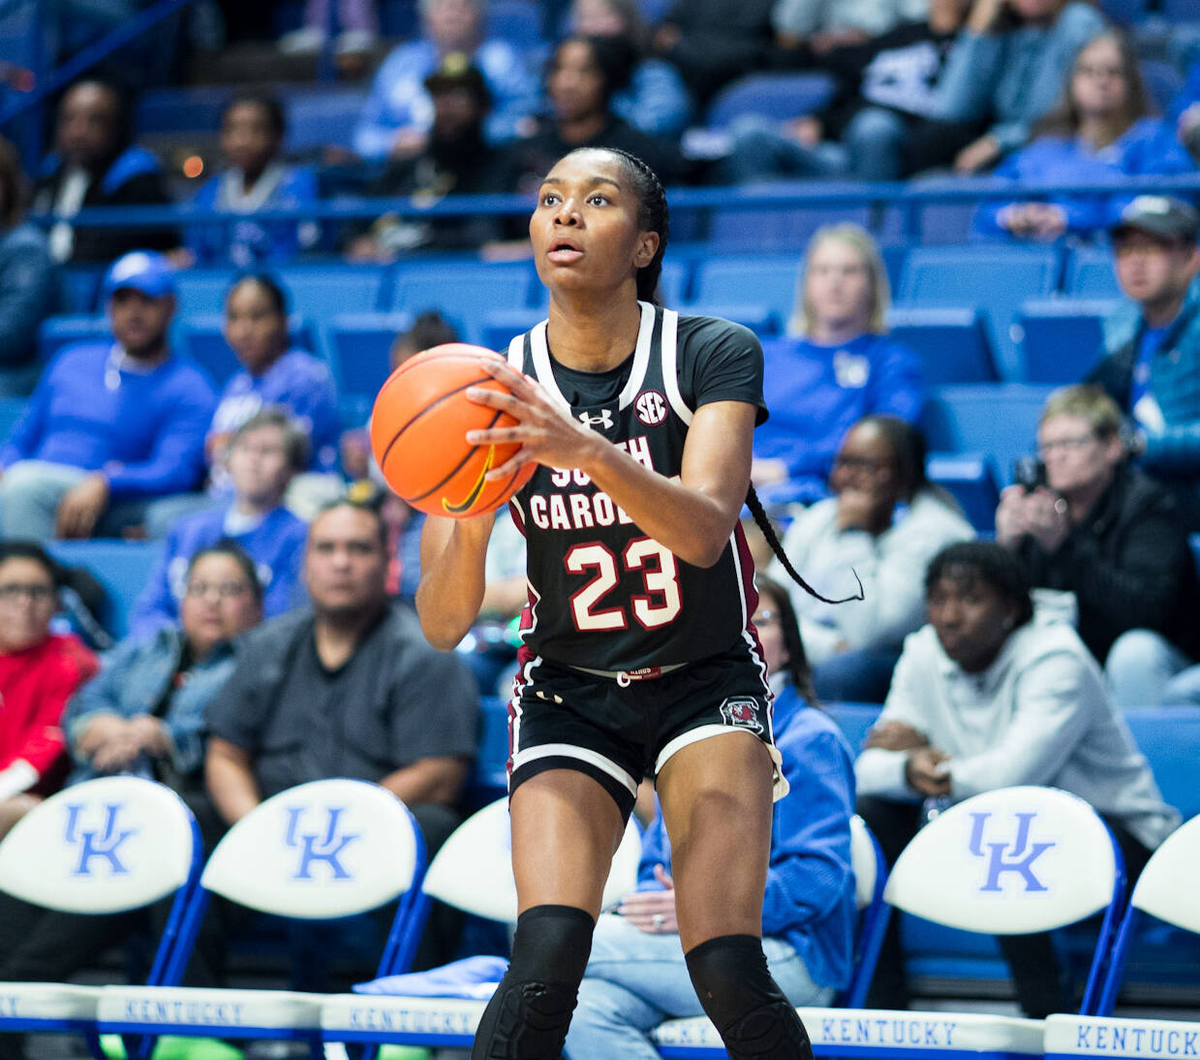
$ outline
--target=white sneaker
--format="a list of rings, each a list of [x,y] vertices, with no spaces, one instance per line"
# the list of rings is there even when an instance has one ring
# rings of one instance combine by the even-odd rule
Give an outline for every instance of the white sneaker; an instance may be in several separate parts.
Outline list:
[[[291,55],[312,54],[321,50],[324,45],[326,38],[325,31],[318,27],[306,26],[285,34],[278,40],[278,48],[281,53]]]
[[[372,51],[378,42],[378,35],[368,29],[354,29],[341,32],[335,40],[335,51],[336,55],[363,54]]]

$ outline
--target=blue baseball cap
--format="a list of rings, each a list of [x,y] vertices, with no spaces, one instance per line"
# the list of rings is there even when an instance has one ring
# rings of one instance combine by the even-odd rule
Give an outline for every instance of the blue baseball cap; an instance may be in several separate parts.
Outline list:
[[[123,289],[135,289],[150,297],[160,297],[175,294],[174,269],[163,255],[149,251],[133,251],[122,256],[110,267],[103,285],[103,297],[108,300],[116,291]]]

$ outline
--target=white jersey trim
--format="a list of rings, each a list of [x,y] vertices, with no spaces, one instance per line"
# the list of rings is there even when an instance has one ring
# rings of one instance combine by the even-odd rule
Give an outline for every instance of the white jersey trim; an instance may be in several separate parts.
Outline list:
[[[655,763],[655,772],[657,776],[667,761],[675,754],[686,747],[712,737],[721,736],[747,730],[718,724],[708,724],[686,731],[667,743],[660,752]],[[773,801],[778,801],[787,795],[791,787],[783,773],[781,752],[773,742],[763,742],[769,753],[773,766]]]
[[[588,763],[620,783],[635,797],[637,792],[637,781],[626,771],[606,757],[594,751],[571,744],[563,743],[544,744],[525,750],[517,750],[514,735],[514,752],[512,760],[512,772],[514,773],[527,764],[548,757],[565,757]]]
[[[678,313],[673,310],[664,310],[661,343],[661,369],[668,400],[675,413],[689,427],[693,417],[693,411],[684,401],[679,387],[677,347]]]
[[[653,305],[645,302],[639,302],[641,317],[632,370],[618,400],[618,408],[623,411],[635,400],[641,391],[649,362],[653,335],[655,313]]]
[[[524,345],[525,335],[523,333],[514,337],[510,342],[508,347],[507,358],[509,365],[518,371],[523,372],[524,356]]]

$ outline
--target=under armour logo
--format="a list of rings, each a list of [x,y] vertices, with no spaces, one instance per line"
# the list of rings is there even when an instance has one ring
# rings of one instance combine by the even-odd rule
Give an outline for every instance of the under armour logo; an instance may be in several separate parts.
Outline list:
[[[361,837],[357,834],[338,834],[345,808],[326,807],[328,818],[325,828],[315,833],[299,834],[300,819],[308,807],[289,807],[287,811],[288,819],[284,842],[290,848],[301,848],[299,867],[292,878],[300,880],[312,880],[312,867],[315,862],[325,862],[334,880],[347,880],[352,878],[352,873],[345,868],[339,859],[348,845]]]
[[[121,861],[118,855],[119,848],[139,830],[133,828],[122,830],[118,827],[117,818],[122,806],[118,804],[105,805],[101,829],[82,830],[80,817],[88,807],[84,804],[68,804],[67,809],[67,819],[64,838],[68,845],[79,845],[79,860],[71,875],[82,876],[92,875],[91,863],[94,858],[102,858],[108,863],[109,875],[125,875],[130,871]]]
[[[987,859],[987,878],[980,891],[992,893],[1001,892],[1000,878],[1004,873],[1015,872],[1023,879],[1025,892],[1044,892],[1049,889],[1033,872],[1033,863],[1048,850],[1056,846],[1056,842],[1030,842],[1030,827],[1037,814],[1033,812],[1014,813],[1017,825],[1015,838],[1011,846],[1006,842],[983,842],[984,831],[992,814],[988,812],[975,812],[970,814],[973,822],[969,849],[974,856]]]
[[[602,409],[599,414],[594,415],[584,412],[578,414],[578,418],[586,425],[590,427],[601,426],[605,429],[611,429],[614,425],[614,421],[611,409]]]

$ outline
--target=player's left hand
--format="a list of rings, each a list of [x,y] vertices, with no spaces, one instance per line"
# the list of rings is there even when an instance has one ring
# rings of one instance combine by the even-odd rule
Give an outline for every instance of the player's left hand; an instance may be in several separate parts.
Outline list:
[[[533,462],[556,468],[571,468],[584,466],[588,447],[603,442],[603,437],[574,418],[554,400],[540,384],[510,367],[504,358],[496,354],[493,358],[480,358],[484,369],[508,389],[506,393],[483,387],[469,387],[465,395],[473,402],[506,412],[520,422],[514,427],[470,430],[466,434],[467,443],[481,445],[520,443],[521,447],[513,457],[487,474],[486,481],[505,481],[521,466]]]
[[[632,892],[623,898],[617,909],[618,914],[640,930],[652,934],[677,934],[679,929],[676,914],[673,881],[662,865],[655,865],[656,880],[666,889],[659,891],[644,891]]]

